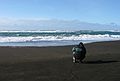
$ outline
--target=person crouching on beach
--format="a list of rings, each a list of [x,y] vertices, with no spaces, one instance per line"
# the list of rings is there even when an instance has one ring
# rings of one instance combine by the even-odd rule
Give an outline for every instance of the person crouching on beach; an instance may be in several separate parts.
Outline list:
[[[83,43],[81,42],[80,41],[79,45],[76,46],[72,48],[73,56],[73,62],[76,63],[81,63],[79,62],[83,63],[83,61],[81,61],[85,58],[86,52],[86,48],[85,48]]]

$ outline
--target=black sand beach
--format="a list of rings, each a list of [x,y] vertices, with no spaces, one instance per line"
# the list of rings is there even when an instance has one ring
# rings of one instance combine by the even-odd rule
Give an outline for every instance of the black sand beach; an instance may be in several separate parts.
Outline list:
[[[87,50],[87,55],[85,59],[83,64],[76,64],[72,63],[72,54],[71,50],[73,46],[69,46],[41,47],[0,47],[0,81],[120,81],[120,41],[110,41],[108,42],[102,42],[85,44],[85,46]]]

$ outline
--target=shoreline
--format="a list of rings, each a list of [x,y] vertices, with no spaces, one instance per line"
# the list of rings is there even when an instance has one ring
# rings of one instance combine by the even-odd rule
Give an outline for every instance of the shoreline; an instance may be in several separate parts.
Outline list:
[[[76,44],[72,45],[61,45],[49,46],[0,46],[0,48],[8,48],[6,47],[11,48],[36,48],[49,47],[60,47],[73,46],[78,45]],[[99,41],[89,42],[83,43],[86,44],[99,43],[106,42],[113,42],[120,41],[120,40],[109,40],[105,41]],[[80,42],[81,42],[81,41],[80,40]],[[78,42],[78,44],[79,44],[79,43]]]
[[[74,46],[77,45],[77,44],[74,44],[74,45],[57,45],[57,46],[0,46],[0,48],[42,48],[43,47],[43,48],[46,48],[46,47],[68,47],[68,46]],[[104,43],[104,42],[117,42],[117,41],[120,41],[120,40],[95,41],[95,42],[87,42],[87,43],[84,43],[84,45],[87,45],[87,44],[93,44],[93,43]],[[78,44],[80,44],[78,43]],[[81,42],[81,41],[80,41]]]

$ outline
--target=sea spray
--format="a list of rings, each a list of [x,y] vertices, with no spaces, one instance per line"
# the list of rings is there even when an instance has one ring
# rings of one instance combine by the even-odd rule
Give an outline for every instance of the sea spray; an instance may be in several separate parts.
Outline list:
[[[81,41],[85,43],[100,41],[105,41],[116,40],[120,40],[120,31],[98,31],[88,30],[72,31],[64,31],[57,30],[53,31],[0,31],[0,46],[51,46],[68,45],[73,45],[79,43]]]

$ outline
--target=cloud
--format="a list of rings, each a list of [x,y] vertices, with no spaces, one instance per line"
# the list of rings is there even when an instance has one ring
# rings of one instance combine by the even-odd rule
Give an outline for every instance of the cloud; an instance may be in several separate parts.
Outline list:
[[[0,19],[0,30],[120,30],[120,26],[119,26],[115,24],[116,23],[107,25],[105,24],[91,23],[83,22],[76,20],[65,20],[49,19]]]

